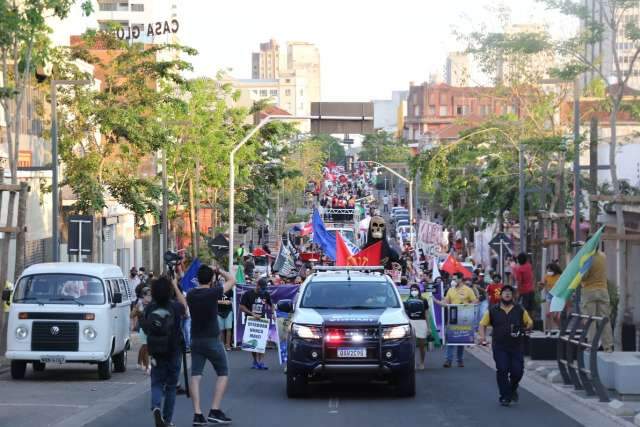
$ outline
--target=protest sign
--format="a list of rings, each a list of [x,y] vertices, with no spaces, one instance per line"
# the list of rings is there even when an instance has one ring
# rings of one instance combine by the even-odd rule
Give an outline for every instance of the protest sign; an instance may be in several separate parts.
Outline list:
[[[267,338],[269,333],[270,320],[259,320],[251,318],[248,318],[245,325],[242,343],[242,350],[252,352],[265,353],[266,349]]]
[[[448,306],[449,314],[445,330],[445,335],[446,345],[474,345],[475,341],[475,333],[477,321],[477,312],[479,305],[468,304],[466,305],[452,305]]]

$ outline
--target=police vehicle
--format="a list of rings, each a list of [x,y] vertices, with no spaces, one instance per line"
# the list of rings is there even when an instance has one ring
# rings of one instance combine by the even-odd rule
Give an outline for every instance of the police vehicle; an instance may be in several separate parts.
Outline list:
[[[288,357],[286,369],[287,382],[286,387],[288,398],[302,397],[307,394],[309,384],[315,382],[336,382],[345,380],[372,381],[386,381],[398,396],[415,396],[415,338],[398,291],[391,279],[382,273],[383,267],[316,267],[317,271],[304,282],[295,300],[282,300],[277,304],[280,311],[292,313],[288,336]]]

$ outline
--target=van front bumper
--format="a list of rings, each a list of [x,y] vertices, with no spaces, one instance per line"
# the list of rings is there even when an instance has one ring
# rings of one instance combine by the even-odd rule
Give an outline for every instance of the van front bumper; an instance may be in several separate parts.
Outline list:
[[[109,353],[101,352],[68,352],[60,351],[62,352],[48,351],[14,351],[8,350],[5,355],[6,359],[13,360],[38,361],[48,358],[63,357],[66,362],[103,362],[109,357]]]

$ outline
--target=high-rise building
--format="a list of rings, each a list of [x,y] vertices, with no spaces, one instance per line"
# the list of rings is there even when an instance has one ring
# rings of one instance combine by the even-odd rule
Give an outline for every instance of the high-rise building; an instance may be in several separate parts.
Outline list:
[[[511,55],[506,55],[498,59],[496,74],[496,81],[508,85],[516,82],[522,79],[526,80],[535,79],[540,80],[548,78],[548,72],[554,61],[554,54],[550,51],[543,51],[535,54]],[[512,24],[506,28],[505,33],[507,35],[513,36],[521,34],[527,34],[543,36],[547,34],[547,28],[540,24],[527,23],[523,24]]]
[[[445,68],[445,81],[448,85],[456,87],[464,87],[469,85],[470,75],[470,63],[468,54],[461,52],[452,52],[447,56]]]
[[[320,55],[319,50],[313,43],[293,41],[287,43],[287,68],[289,72],[293,72],[297,76],[305,78],[308,86],[308,92],[307,97],[310,102],[317,102],[321,100],[320,69]]]
[[[286,60],[286,58],[281,58],[279,47],[279,45],[276,40],[272,39],[265,43],[260,43],[260,51],[252,53],[252,79],[276,79],[279,77],[281,68],[284,70],[286,68],[286,64],[282,64],[283,59]],[[285,65],[284,68],[280,65]]]

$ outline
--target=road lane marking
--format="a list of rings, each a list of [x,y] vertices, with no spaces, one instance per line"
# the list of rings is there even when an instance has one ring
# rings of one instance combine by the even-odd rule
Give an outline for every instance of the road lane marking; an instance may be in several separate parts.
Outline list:
[[[0,403],[0,406],[7,407],[28,407],[30,406],[47,407],[70,408],[85,409],[90,407],[87,405],[60,404],[35,403]]]
[[[332,397],[329,399],[329,403],[328,405],[330,414],[338,414],[339,400],[337,397]]]

